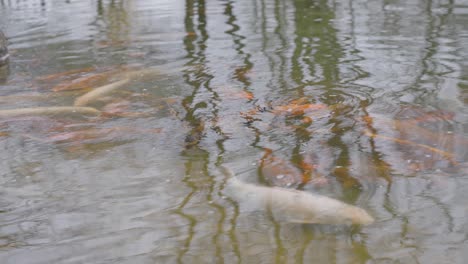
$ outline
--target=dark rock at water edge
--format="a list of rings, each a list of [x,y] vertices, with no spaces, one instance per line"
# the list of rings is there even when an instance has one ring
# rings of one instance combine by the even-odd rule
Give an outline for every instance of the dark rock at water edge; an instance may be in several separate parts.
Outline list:
[[[2,31],[0,31],[0,67],[8,62],[9,53],[8,55],[7,43],[7,39],[5,35],[4,35]]]
[[[7,78],[9,74],[8,60],[9,56],[7,46],[7,39],[5,35],[4,35],[2,31],[0,31],[0,85],[6,82]]]

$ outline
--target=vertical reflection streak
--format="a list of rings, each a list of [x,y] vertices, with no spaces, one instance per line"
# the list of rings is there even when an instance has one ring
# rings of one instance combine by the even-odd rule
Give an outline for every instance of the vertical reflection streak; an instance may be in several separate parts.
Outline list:
[[[187,220],[189,225],[187,233],[187,237],[184,242],[182,248],[178,251],[177,256],[177,263],[183,263],[183,258],[185,254],[189,251],[192,240],[195,232],[194,231],[197,222],[195,217],[191,215],[184,213],[183,209],[190,201],[197,190],[197,187],[190,181],[191,163],[186,161],[185,168],[185,175],[182,180],[186,185],[190,187],[191,191],[183,200],[179,206],[176,210],[176,213]]]
[[[434,1],[430,0],[426,2],[426,11],[428,18],[429,23],[428,24],[425,39],[427,45],[424,49],[425,53],[421,58],[421,71],[419,75],[415,79],[414,83],[411,84],[407,87],[413,91],[419,91],[421,97],[429,93],[427,86],[423,86],[424,81],[425,77],[432,76],[437,76],[437,73],[430,70],[431,66],[430,60],[431,62],[437,54],[438,47],[441,45],[437,42],[437,38],[441,37],[441,33],[445,24],[447,19],[452,15],[453,9],[453,0],[449,0],[449,6],[446,13],[442,15],[440,15],[440,19],[433,15],[432,10],[433,2]],[[436,83],[435,87],[440,87]],[[437,25],[437,20],[439,22]],[[431,91],[434,92],[435,90]]]
[[[224,148],[222,142],[227,139],[227,135],[223,132],[221,127],[216,123],[219,119],[219,108],[218,106],[221,102],[219,95],[210,85],[210,81],[215,77],[210,74],[208,69],[205,69],[205,65],[202,65],[201,70],[202,75],[206,77],[206,82],[203,83],[203,88],[208,91],[211,96],[209,98],[209,102],[211,105],[211,120],[205,120],[210,123],[210,128],[216,132],[221,138],[216,141],[216,145],[218,149],[217,160],[221,156],[224,151]],[[215,248],[216,261],[223,261],[223,254],[219,239],[223,232],[223,224],[226,217],[225,208],[220,204],[213,201],[213,194],[215,190],[216,182],[213,176],[209,174],[208,167],[209,159],[207,159],[206,168],[205,172],[209,180],[209,191],[207,195],[207,200],[209,201],[209,205],[215,209],[220,216],[217,222],[216,230],[212,238]],[[204,19],[203,23],[200,23],[199,28],[203,41],[200,44],[199,63],[206,63],[205,49],[207,49],[206,43],[209,37],[206,28],[207,20],[206,22],[205,16],[206,6],[204,1],[200,1],[203,5],[203,15],[201,15]],[[224,197],[220,189],[216,194],[220,197]],[[237,255],[239,250],[234,249]],[[233,238],[234,242],[236,241],[235,235]],[[198,13],[201,13],[200,8]],[[237,245],[237,242],[232,244]]]
[[[346,101],[342,102],[336,98],[344,94],[339,88],[334,88],[342,82],[340,71],[340,60],[344,55],[344,49],[338,41],[338,32],[333,26],[333,21],[335,17],[334,11],[328,5],[328,1],[317,1],[311,2],[294,0],[296,29],[295,48],[292,57],[292,69],[291,74],[294,81],[298,84],[299,94],[306,95],[305,87],[312,88],[312,94],[320,94],[320,101],[334,108],[326,124],[332,126],[330,136],[327,142],[328,146],[336,150],[334,159],[336,167],[332,172],[342,187],[347,200],[355,202],[361,193],[361,183],[348,171],[351,164],[350,148],[343,138],[353,131],[356,122],[350,122],[356,112],[354,105],[346,106]],[[301,156],[301,139],[308,142],[312,139],[309,133],[299,133],[302,131],[296,130],[296,148],[292,151],[299,163],[305,158]],[[309,239],[305,244],[296,254],[296,259],[303,260],[305,252],[312,239]],[[336,263],[339,252],[335,251],[334,258]],[[367,248],[364,244],[361,249],[367,252]],[[320,91],[316,86],[323,87]],[[364,75],[360,74],[358,78]]]
[[[184,119],[188,124],[191,129],[185,140],[187,144],[183,155],[187,157],[185,164],[186,170],[185,175],[182,181],[188,186],[191,190],[177,209],[176,213],[188,220],[189,225],[188,229],[188,233],[184,243],[183,247],[179,252],[177,258],[177,263],[183,263],[183,258],[189,250],[194,236],[194,232],[197,222],[194,216],[184,213],[184,209],[194,195],[199,189],[192,181],[191,168],[194,162],[192,151],[199,152],[206,152],[198,148],[199,143],[202,138],[204,131],[204,121],[200,118],[196,117],[195,112],[199,106],[192,106],[195,97],[198,93],[206,78],[200,78],[195,70],[187,70],[184,74],[184,78],[189,85],[193,87],[193,92],[182,100],[182,105],[186,112]],[[185,28],[187,34],[184,40],[185,48],[187,52],[187,57],[191,59],[187,64],[190,66],[196,63],[202,63],[204,60],[203,49],[208,35],[203,31],[206,24],[204,12],[204,0],[199,0],[195,2],[192,0],[186,0]],[[206,163],[210,159],[205,157],[202,161],[202,167],[206,167]],[[199,35],[203,37],[197,41],[193,37]],[[201,77],[205,77],[202,72]],[[202,173],[207,173],[204,169]],[[198,14],[195,16],[195,11]]]
[[[175,212],[187,220],[189,225],[186,237],[182,248],[177,255],[177,263],[183,263],[183,257],[188,252],[193,236],[196,223],[196,219],[192,216],[184,213],[183,210],[197,190],[195,186],[189,181],[190,175],[190,162],[188,159],[185,164],[186,169],[185,171],[185,175],[182,181],[191,189],[190,193],[185,197]],[[184,22],[187,36],[184,40],[185,48],[188,54],[187,57],[192,58],[191,62],[195,61],[195,48],[194,41],[190,38],[191,34],[189,33],[195,34],[194,29],[194,22],[192,21],[194,14],[195,5],[193,0],[186,0],[186,4],[185,8],[186,12]],[[189,120],[189,124],[192,124],[192,127],[195,127],[192,115],[193,113],[189,106],[193,100],[194,94],[196,94],[198,87],[195,87],[191,95],[185,98],[182,102],[182,104],[186,112],[185,120]],[[190,79],[190,75],[186,73],[185,77],[188,83]]]
[[[287,61],[285,53],[288,47],[287,37],[284,36],[285,30],[285,26],[287,18],[285,12],[280,12],[286,10],[285,2],[283,1],[281,4],[280,0],[275,0],[274,5],[274,15],[276,22],[276,26],[274,32],[278,39],[280,44],[278,48],[274,52],[278,58],[279,62],[278,71],[278,79],[276,83],[279,85],[278,90],[280,91],[289,89],[285,76],[287,69],[286,63]],[[287,250],[283,244],[281,236],[281,224],[276,221],[272,221],[274,226],[274,234],[277,246],[276,253],[276,263],[284,263],[287,259]]]
[[[286,62],[287,61],[285,53],[288,47],[288,43],[287,39],[284,35],[286,31],[285,29],[287,16],[285,12],[284,12],[287,8],[284,1],[280,5],[280,0],[275,0],[275,5],[274,12],[275,20],[277,21],[277,25],[274,31],[275,35],[277,35],[281,45],[275,50],[275,54],[276,54],[280,62],[278,70],[278,75],[279,75],[278,79],[279,89],[289,89],[286,79],[285,81],[285,75],[287,71],[287,67]]]
[[[271,77],[269,82],[267,85],[268,89],[274,87],[274,80],[276,75],[275,68],[274,64],[275,65],[273,57],[270,55],[267,49],[268,44],[270,39],[268,36],[267,25],[268,18],[267,13],[267,8],[265,2],[265,0],[260,0],[261,4],[261,25],[262,45],[261,50],[264,55],[268,59]]]
[[[353,5],[354,0],[349,0],[348,3],[349,15],[350,19],[349,26],[349,39],[350,43],[349,45],[348,52],[357,58],[345,62],[349,63],[353,63],[352,67],[353,71],[358,74],[353,78],[348,79],[342,82],[344,83],[352,83],[362,79],[370,77],[370,73],[364,70],[355,62],[364,61],[366,58],[359,54],[362,52],[357,48],[356,26],[356,22],[355,9]]]
[[[327,1],[322,1],[311,3],[305,1],[297,0],[294,3],[296,12],[295,16],[296,28],[296,38],[295,50],[293,54],[293,69],[292,74],[300,74],[297,76],[293,76],[300,87],[306,86],[317,85],[324,87],[322,91],[315,91],[321,94],[321,101],[330,106],[343,103],[337,101],[337,97],[343,93],[338,89],[334,88],[340,80],[339,59],[343,54],[343,49],[339,44],[336,36],[337,31],[332,25],[332,21],[334,14],[327,5]],[[352,130],[352,125],[345,124],[344,119],[352,120],[352,116],[345,117],[351,115],[355,112],[348,113],[346,107],[335,108],[326,125],[331,125],[333,134],[329,137],[328,144],[339,151],[335,159],[335,163],[340,169],[335,169],[334,173],[338,181],[345,187],[360,186],[360,182],[349,173],[348,168],[351,164],[348,147],[342,139],[344,135]],[[298,70],[304,68],[309,69],[308,79],[304,73]],[[307,66],[300,66],[302,60]]]
[[[234,44],[235,49],[239,57],[243,57],[243,62],[241,66],[236,68],[235,72],[233,72],[233,75],[238,82],[242,84],[242,89],[246,92],[250,93],[249,89],[251,85],[250,79],[243,74],[251,71],[254,65],[250,60],[251,54],[244,51],[246,45],[243,41],[247,38],[239,33],[240,27],[237,23],[237,19],[233,11],[234,7],[234,1],[227,1],[224,5],[224,14],[228,17],[226,24],[231,28],[224,32],[231,37]],[[236,234],[236,229],[237,219],[239,215],[239,208],[237,204],[232,201],[230,201],[234,208],[234,212],[230,222],[230,226],[229,235],[231,239],[235,255],[238,257],[238,263],[241,263],[241,253],[239,248],[238,241]],[[257,142],[259,136],[258,131],[254,130],[255,138],[254,142]]]
[[[267,24],[268,19],[267,14],[267,8],[264,0],[261,0],[261,18],[262,48],[262,52],[267,58],[269,62],[271,77],[267,87],[271,88],[275,86],[276,73],[275,68],[275,61],[273,57],[269,53],[267,49],[270,38],[268,37]],[[274,227],[273,234],[274,239],[275,237],[276,249],[276,253],[275,262],[280,264],[282,255],[285,250],[280,237],[280,228],[279,223],[276,222],[270,210],[269,210],[268,214]],[[277,16],[277,10],[278,2],[275,0],[275,18],[278,26],[274,29],[276,34],[279,26],[280,28],[280,22]],[[257,174],[260,182],[266,182],[266,180],[261,172],[261,167],[259,167]],[[263,147],[256,145],[258,148],[265,149]]]
[[[186,0],[186,11],[185,24],[187,36],[184,41],[189,61],[186,65],[193,67],[184,73],[185,82],[194,89],[189,96],[184,98],[182,104],[186,112],[184,119],[191,129],[186,138],[186,152],[188,155],[187,163],[191,163],[193,158],[188,154],[195,150],[200,150],[208,155],[203,160],[203,175],[207,182],[208,186],[206,198],[209,206],[215,209],[219,216],[212,238],[215,254],[216,261],[223,261],[223,250],[220,241],[220,237],[223,233],[223,225],[226,215],[224,206],[218,203],[214,202],[214,193],[222,198],[221,189],[216,194],[215,190],[216,182],[208,170],[210,162],[209,157],[211,153],[201,149],[198,145],[204,137],[206,133],[211,132],[206,130],[208,128],[213,130],[216,136],[221,137],[216,142],[218,152],[216,164],[218,163],[220,155],[225,151],[222,143],[227,137],[217,123],[219,115],[218,105],[221,101],[217,92],[210,85],[210,81],[215,77],[211,74],[207,65],[206,52],[208,49],[207,44],[209,37],[207,30],[206,3],[202,0],[195,1]],[[190,184],[189,180],[184,182],[192,189],[194,193],[200,189]],[[203,110],[204,113],[196,114],[196,111],[203,108],[208,108],[209,113]],[[194,105],[193,105],[195,99],[202,100]],[[189,229],[189,236],[186,241],[192,240]],[[185,205],[184,203],[180,209],[182,210]],[[198,18],[194,18],[196,12]],[[201,93],[202,90],[208,93]],[[178,258],[182,261],[182,256]]]

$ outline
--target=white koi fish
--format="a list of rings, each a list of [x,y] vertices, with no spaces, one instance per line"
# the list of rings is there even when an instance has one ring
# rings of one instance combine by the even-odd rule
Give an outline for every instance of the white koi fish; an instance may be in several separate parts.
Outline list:
[[[227,185],[228,194],[234,199],[242,204],[245,203],[248,207],[253,205],[261,207],[256,209],[270,210],[275,218],[289,222],[296,223],[301,223],[330,224],[339,225],[343,224],[348,225],[354,224],[363,225],[367,225],[374,222],[374,218],[361,208],[324,196],[303,191],[274,187],[267,187],[259,186],[243,182],[237,179],[229,169],[222,167],[223,172],[229,179]]]
[[[59,107],[44,107],[26,108],[12,109],[4,110],[0,110],[0,118],[10,117],[25,116],[43,116],[66,115],[76,114],[83,115],[98,115],[102,112],[94,108],[88,107],[76,107],[63,106]]]

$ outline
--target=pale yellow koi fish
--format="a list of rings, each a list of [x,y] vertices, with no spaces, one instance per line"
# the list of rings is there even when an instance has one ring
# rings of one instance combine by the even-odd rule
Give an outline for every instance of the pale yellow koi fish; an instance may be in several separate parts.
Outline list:
[[[75,99],[74,106],[83,106],[87,105],[108,94],[113,91],[118,89],[126,85],[130,82],[130,79],[125,79],[99,87]]]
[[[265,187],[247,183],[237,179],[229,169],[221,167],[224,174],[229,178],[226,188],[228,194],[242,205],[243,203],[249,206],[255,205],[260,210],[270,210],[276,219],[294,223],[315,224],[350,225],[354,224],[361,225],[368,225],[374,222],[374,218],[361,208],[324,196],[303,191],[274,187]]]

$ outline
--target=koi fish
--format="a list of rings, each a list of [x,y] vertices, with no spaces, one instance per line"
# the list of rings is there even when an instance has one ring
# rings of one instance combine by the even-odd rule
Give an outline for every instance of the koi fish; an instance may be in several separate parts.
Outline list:
[[[38,115],[47,116],[61,115],[70,114],[93,115],[98,115],[102,112],[94,108],[88,107],[68,107],[44,107],[26,108],[12,109],[4,110],[0,110],[0,118],[10,117]]]
[[[269,210],[273,213],[274,217],[287,222],[309,224],[320,224],[349,225],[353,224],[362,225],[368,225],[374,222],[374,218],[363,209],[328,197],[303,191],[274,187],[267,187],[246,183],[236,178],[229,169],[222,167],[222,171],[229,179],[227,183],[227,191],[230,196],[241,203],[245,203],[250,206],[254,205],[264,210]]]
[[[119,81],[102,86],[95,89],[75,99],[74,106],[84,106],[89,104],[93,102],[104,95],[105,95],[111,92],[124,86],[130,82],[130,79],[126,79]]]

